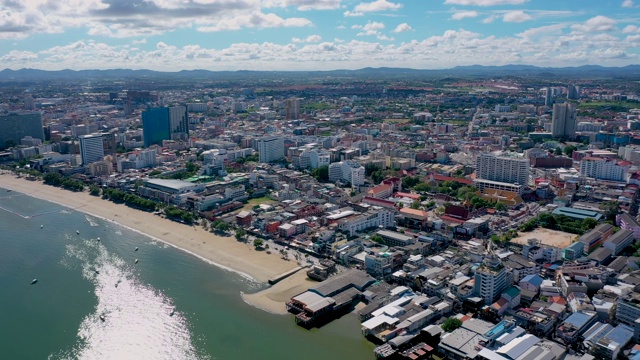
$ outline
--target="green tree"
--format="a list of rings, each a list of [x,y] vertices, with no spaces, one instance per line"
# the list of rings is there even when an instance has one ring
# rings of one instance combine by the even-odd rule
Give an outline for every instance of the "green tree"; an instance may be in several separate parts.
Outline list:
[[[600,209],[604,210],[604,215],[606,219],[611,220],[615,220],[616,214],[617,216],[620,212],[620,207],[618,202],[614,200],[612,201],[608,201],[601,203],[600,208]]]
[[[262,239],[258,238],[256,238],[253,243],[253,244],[255,248],[259,248],[263,246],[264,242]]]
[[[453,331],[461,326],[462,326],[462,321],[454,317],[451,317],[446,320],[445,321],[441,327],[444,331],[448,332],[452,332]]]
[[[560,147],[556,147],[555,151],[555,155],[559,156],[562,155],[562,149]]]
[[[329,177],[329,170],[328,166],[322,166],[311,171],[311,175],[315,178],[320,181],[328,181]]]
[[[227,231],[229,227],[227,223],[221,220],[216,220],[213,225],[212,225],[215,230],[221,232],[225,232]]]
[[[90,195],[97,196],[101,195],[100,194],[100,188],[96,185],[93,184],[89,186],[89,191]]]
[[[573,152],[577,150],[577,147],[572,145],[568,145],[570,146],[566,146],[563,151],[566,156],[571,157],[573,153]]]
[[[378,234],[374,234],[371,238],[371,240],[377,243],[382,244],[386,244],[385,240],[379,235]]]
[[[238,228],[237,230],[236,228],[235,235],[236,239],[240,241],[244,241],[244,237],[246,236],[246,232],[244,229],[240,228]]]
[[[416,185],[415,184],[414,190],[418,192],[427,192],[431,191],[431,187],[429,184],[425,183],[420,183]]]

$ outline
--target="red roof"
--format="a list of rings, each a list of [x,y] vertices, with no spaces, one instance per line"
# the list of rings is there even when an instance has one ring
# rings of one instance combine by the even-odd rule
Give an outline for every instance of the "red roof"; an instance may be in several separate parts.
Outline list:
[[[438,174],[432,174],[434,180],[437,181],[452,181],[460,183],[466,185],[472,185],[474,181],[467,179],[463,178],[451,177]]]

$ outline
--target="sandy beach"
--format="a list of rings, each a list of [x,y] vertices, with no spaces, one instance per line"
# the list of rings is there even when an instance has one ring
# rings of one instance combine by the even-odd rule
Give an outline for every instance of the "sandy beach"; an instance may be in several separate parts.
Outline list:
[[[0,173],[0,187],[9,189],[41,199],[57,203],[91,215],[115,222],[194,254],[217,265],[246,275],[259,282],[266,282],[271,277],[296,267],[298,263],[283,260],[276,254],[268,254],[263,251],[256,251],[251,245],[239,242],[232,236],[220,236],[204,230],[199,226],[190,226],[175,222],[150,213],[137,210],[122,204],[117,204],[88,194],[88,192],[77,193],[44,184],[40,181],[32,181],[17,177],[10,173]],[[270,312],[280,314],[286,313],[283,301],[307,289],[309,285],[304,270],[291,277],[257,294],[244,295],[245,302]]]

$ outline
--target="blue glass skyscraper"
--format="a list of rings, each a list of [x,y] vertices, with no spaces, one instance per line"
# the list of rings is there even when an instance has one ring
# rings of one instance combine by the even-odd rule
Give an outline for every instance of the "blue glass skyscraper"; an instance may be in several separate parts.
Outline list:
[[[162,108],[153,108],[142,112],[144,146],[147,147],[154,144],[158,145],[162,145],[162,140],[170,140],[170,131],[169,112],[168,108],[164,107]]]

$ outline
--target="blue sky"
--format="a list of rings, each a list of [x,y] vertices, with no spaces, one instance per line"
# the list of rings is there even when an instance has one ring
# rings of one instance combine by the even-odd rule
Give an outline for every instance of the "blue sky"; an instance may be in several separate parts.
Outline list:
[[[188,69],[233,70],[306,70],[351,69],[382,66],[433,69],[475,64],[488,65],[525,64],[562,67],[589,64],[620,66],[640,63],[640,0],[307,0],[0,0],[0,68],[80,69],[141,68],[169,71]]]

